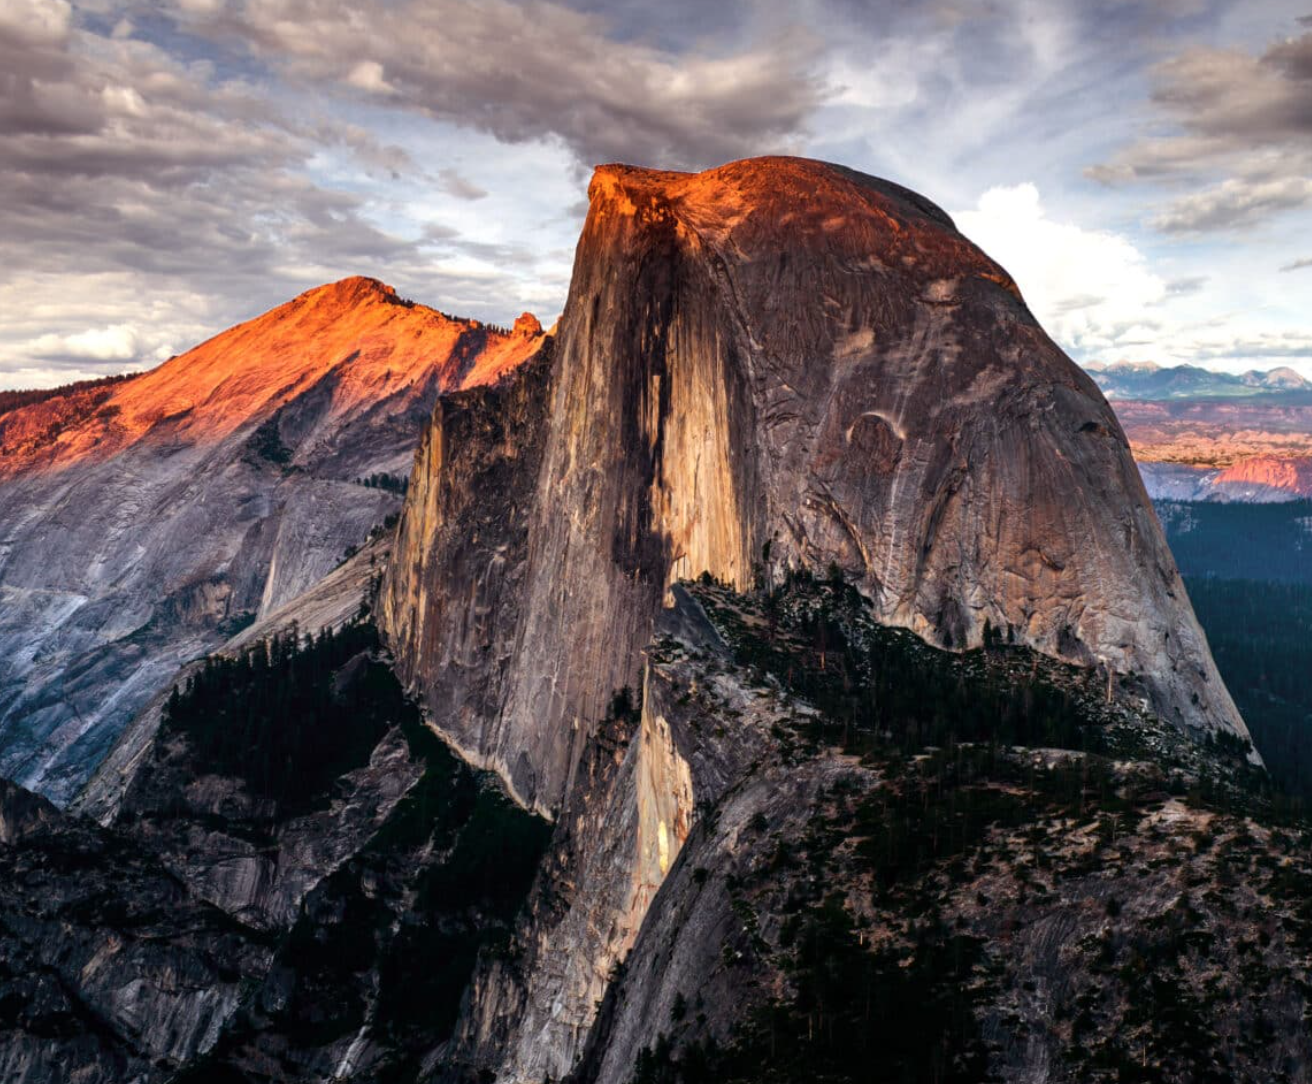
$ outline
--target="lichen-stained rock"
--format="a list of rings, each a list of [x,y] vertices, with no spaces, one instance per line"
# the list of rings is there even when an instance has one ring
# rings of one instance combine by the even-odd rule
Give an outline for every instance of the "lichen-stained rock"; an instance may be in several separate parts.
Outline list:
[[[958,232],[943,211],[906,189],[841,168],[799,159],[766,157],[692,175],[604,165],[595,174],[566,310],[559,324],[550,386],[523,422],[545,431],[505,438],[498,422],[480,423],[491,442],[480,448],[430,435],[406,509],[406,558],[389,583],[388,623],[407,678],[426,698],[436,724],[479,762],[496,768],[525,802],[549,811],[565,800],[584,739],[615,688],[635,682],[642,650],[672,580],[708,572],[738,587],[796,566],[839,567],[872,600],[881,619],[953,649],[980,643],[986,622],[1054,656],[1142,678],[1137,694],[1178,727],[1246,733],[1215,668],[1115,417],[1097,388],[1041,330],[1006,273]],[[463,521],[432,516],[431,508],[457,504],[515,528],[505,550],[450,538]],[[417,601],[461,617],[416,637],[406,615]],[[451,567],[439,554],[478,545],[479,568]],[[494,461],[498,478],[514,477],[507,496],[488,484],[464,491]]]

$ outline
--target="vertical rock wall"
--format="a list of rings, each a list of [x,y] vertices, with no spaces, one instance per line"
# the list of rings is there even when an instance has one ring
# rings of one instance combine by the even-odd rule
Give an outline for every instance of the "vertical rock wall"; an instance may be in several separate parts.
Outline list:
[[[478,761],[497,769],[524,802],[549,813],[565,800],[581,749],[615,688],[636,682],[652,624],[671,581],[706,571],[739,587],[792,566],[838,567],[873,600],[881,617],[950,648],[979,644],[986,622],[1057,657],[1135,675],[1135,690],[1176,725],[1247,733],[1217,673],[1115,417],[1096,387],[1043,333],[1005,272],[959,234],[943,212],[907,190],[833,166],[796,159],[760,159],[688,176],[615,166],[598,169],[549,375],[539,369],[529,391],[499,390],[453,438],[447,432],[472,406],[444,404],[419,462],[403,527],[403,559],[389,581],[386,613],[403,671],[427,701],[434,723]],[[524,399],[509,419],[487,413]]]

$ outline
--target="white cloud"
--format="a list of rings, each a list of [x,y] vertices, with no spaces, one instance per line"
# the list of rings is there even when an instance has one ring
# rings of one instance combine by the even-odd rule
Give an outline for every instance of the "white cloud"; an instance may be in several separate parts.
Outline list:
[[[893,178],[945,206],[968,207],[960,223],[1014,273],[1043,324],[1079,359],[1197,361],[1228,367],[1299,355],[1309,329],[1305,275],[1277,273],[1302,266],[1312,206],[1295,207],[1308,176],[1309,36],[1269,44],[1293,25],[1256,7],[1243,23],[1203,0],[928,0],[807,0],[710,5],[693,0],[353,0],[0,0],[0,383],[55,382],[151,363],[317,283],[354,273],[377,274],[420,302],[504,323],[531,307],[549,324],[564,297],[584,209],[581,168],[616,157],[674,168],[787,148]],[[1249,228],[1260,214],[1280,212],[1281,231]]]
[[[66,36],[70,25],[72,9],[67,0],[0,0],[0,29],[30,44],[48,44],[60,41]]]
[[[1108,231],[1092,230],[1048,218],[1036,186],[1027,182],[1016,186],[992,188],[981,197],[975,209],[953,214],[959,228],[1013,275],[1033,312],[1048,332],[1079,360],[1115,360],[1157,338],[1161,315],[1153,310],[1170,293],[1167,281],[1149,268],[1145,258],[1127,238]]]
[[[813,71],[819,56],[817,41],[799,26],[762,43],[724,53],[676,52],[613,37],[606,17],[547,0],[525,5],[505,0],[400,0],[363,9],[345,8],[336,0],[265,0],[208,12],[174,0],[175,13],[185,28],[230,39],[234,33],[289,78],[317,86],[342,82],[434,119],[485,131],[510,144],[559,137],[585,167],[612,160],[680,167],[704,166],[791,146],[828,92]]]
[[[112,326],[93,329],[70,335],[59,335],[48,333],[39,337],[29,345],[28,350],[36,358],[82,359],[97,361],[131,361],[137,359],[141,352],[140,335],[136,328],[127,324],[118,324]]]
[[[1192,47],[1156,66],[1152,104],[1159,118],[1170,125],[1164,131],[1159,123],[1118,150],[1109,161],[1087,168],[1086,175],[1109,186],[1144,181],[1205,188],[1175,199],[1150,221],[1165,233],[1240,229],[1312,203],[1312,157],[1308,150],[1312,127],[1312,32],[1278,40],[1260,55],[1241,48]]]
[[[346,79],[347,83],[359,89],[374,93],[393,93],[394,89],[385,78],[383,65],[377,61],[365,60],[355,65],[351,70]]]
[[[1127,236],[1049,217],[1035,184],[989,189],[974,209],[953,214],[959,228],[1012,274],[1039,322],[1077,362],[1151,361],[1165,366],[1189,363],[1236,372],[1287,364],[1312,379],[1312,334],[1305,330],[1305,305],[1295,282],[1269,280],[1265,254],[1260,248],[1204,263],[1207,274],[1182,277],[1166,273],[1176,256],[1154,253],[1152,260]]]

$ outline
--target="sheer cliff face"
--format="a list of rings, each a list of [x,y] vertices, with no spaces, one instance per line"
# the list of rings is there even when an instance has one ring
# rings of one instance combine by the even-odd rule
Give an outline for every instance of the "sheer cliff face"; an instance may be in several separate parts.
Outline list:
[[[1207,650],[1114,414],[1094,384],[1043,334],[1007,274],[957,232],[946,215],[914,193],[841,168],[797,159],[759,159],[693,175],[610,166],[597,170],[549,385],[534,402],[534,453],[517,457],[509,444],[433,455],[449,416],[440,417],[415,477],[401,551],[388,586],[396,647],[410,683],[427,691],[436,723],[477,759],[498,769],[523,799],[547,809],[565,796],[581,741],[615,687],[635,683],[652,622],[672,580],[706,572],[737,586],[800,564],[823,570],[833,562],[874,601],[879,617],[948,647],[978,644],[986,622],[1052,655],[1142,676],[1141,692],[1162,715],[1181,726],[1245,731]],[[490,545],[463,579],[430,556],[450,543],[440,516],[418,531],[426,494],[487,506],[493,489],[468,490],[460,455],[491,457],[514,478],[512,507],[523,528],[504,548]],[[467,630],[487,618],[482,585],[507,582],[496,642],[482,654]],[[421,633],[400,614],[422,595],[443,621]],[[478,693],[450,698],[453,665]],[[451,635],[462,638],[458,665],[449,656]]]
[[[395,493],[355,482],[378,472],[404,477],[439,392],[495,379],[538,349],[542,331],[530,317],[509,334],[404,301],[380,282],[356,277],[309,292],[140,376],[96,391],[54,399],[0,415],[0,774],[66,802],[95,767],[129,719],[172,680],[180,664],[221,644],[241,622],[271,613],[323,577],[401,502]]]

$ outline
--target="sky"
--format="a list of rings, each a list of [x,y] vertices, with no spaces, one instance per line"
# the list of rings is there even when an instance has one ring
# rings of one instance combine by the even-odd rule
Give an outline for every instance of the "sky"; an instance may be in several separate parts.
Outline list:
[[[372,275],[440,311],[508,324],[524,310],[550,324],[563,306],[591,168],[605,161],[694,170],[761,153],[793,153],[833,161],[913,187],[950,212],[961,230],[1011,271],[1042,324],[1078,362],[1188,363],[1235,371],[1288,365],[1312,379],[1312,1],[1132,0],[554,0],[85,0],[0,0],[0,388],[44,386],[151,366],[312,286],[354,274]]]

